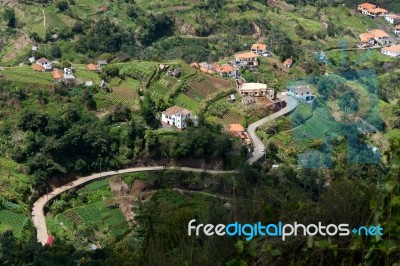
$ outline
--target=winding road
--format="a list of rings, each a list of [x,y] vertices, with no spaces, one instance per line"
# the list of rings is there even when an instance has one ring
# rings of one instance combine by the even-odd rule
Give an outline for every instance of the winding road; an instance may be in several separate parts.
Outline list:
[[[279,97],[287,103],[286,107],[277,112],[263,118],[249,125],[247,130],[250,138],[253,145],[253,151],[248,163],[251,164],[257,161],[265,155],[265,146],[261,139],[257,136],[256,132],[257,128],[266,122],[273,120],[279,117],[287,114],[294,110],[298,106],[298,102],[295,98],[286,95],[282,93]]]
[[[40,197],[33,205],[31,214],[32,220],[37,232],[37,240],[44,246],[47,242],[48,234],[44,211],[44,207],[48,204],[48,202],[62,193],[76,187],[100,178],[104,178],[119,174],[139,172],[158,171],[166,169],[177,169],[188,172],[206,172],[210,174],[233,173],[237,171],[206,170],[199,168],[179,167],[181,168],[158,166],[151,166],[149,167],[137,167],[114,171],[110,171],[93,174],[85,177],[80,178],[60,187],[56,188],[51,192]],[[287,106],[281,110],[258,121],[248,126],[248,133],[253,144],[254,149],[251,157],[248,161],[249,165],[261,158],[265,153],[265,147],[263,143],[256,133],[257,128],[266,122],[275,119],[292,111],[297,107],[297,100],[289,96],[283,95],[280,97],[287,102]]]
[[[51,192],[41,197],[33,204],[31,216],[32,216],[32,220],[37,232],[37,240],[44,246],[47,242],[48,234],[44,211],[44,206],[51,200],[62,193],[67,191],[73,188],[97,179],[109,177],[115,175],[127,173],[141,172],[156,171],[167,169],[178,169],[182,171],[191,172],[206,172],[212,174],[229,173],[233,173],[237,171],[229,171],[207,170],[196,168],[183,167],[177,168],[172,167],[154,166],[148,167],[139,167],[131,168],[115,171],[111,171],[93,174],[92,175],[80,178],[70,183],[55,189]]]

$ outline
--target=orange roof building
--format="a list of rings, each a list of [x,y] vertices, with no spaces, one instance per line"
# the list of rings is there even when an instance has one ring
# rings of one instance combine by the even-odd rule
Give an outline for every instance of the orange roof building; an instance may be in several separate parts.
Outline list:
[[[229,124],[229,131],[234,132],[240,132],[240,133],[245,131],[244,127],[240,124]]]
[[[63,72],[61,70],[57,69],[55,71],[54,69],[51,73],[52,76],[54,80],[59,80],[63,78]]]
[[[236,70],[235,67],[231,66],[233,65],[227,64],[223,64],[225,65],[221,65],[218,69],[218,72],[223,73],[223,74],[231,72]]]
[[[265,44],[256,43],[251,46],[251,51],[258,54],[266,52],[267,46],[266,44]]]
[[[389,47],[385,47],[381,50],[383,54],[394,57],[399,57],[400,55],[400,44],[398,45],[391,46]]]
[[[41,65],[34,63],[36,64],[32,64],[32,68],[36,71],[39,72],[43,72],[44,70],[44,69]]]
[[[377,6],[373,4],[367,3],[363,3],[359,5],[358,6],[358,10],[360,11],[364,10],[368,10],[372,9],[377,8]]]
[[[383,15],[388,13],[388,10],[381,8],[372,8],[374,9],[369,9],[368,12],[369,14],[374,15]]]
[[[242,53],[239,53],[235,55],[235,58],[240,59],[255,59],[257,58],[257,54],[256,54],[253,52],[246,52]]]
[[[92,64],[88,64],[87,66],[88,70],[93,71],[97,71],[98,70],[97,65],[90,63]]]
[[[389,36],[385,31],[378,29],[374,30],[369,31],[369,33],[373,34],[375,38],[388,38]]]
[[[291,58],[287,58],[289,59],[286,59],[283,63],[284,66],[290,68],[293,63],[293,60]]]

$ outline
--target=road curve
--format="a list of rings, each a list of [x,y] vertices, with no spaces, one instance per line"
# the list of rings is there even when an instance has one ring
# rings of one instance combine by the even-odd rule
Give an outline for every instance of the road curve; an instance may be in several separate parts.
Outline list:
[[[249,125],[247,131],[253,145],[253,150],[252,155],[248,161],[249,165],[257,161],[265,155],[265,146],[262,141],[257,135],[256,132],[257,128],[266,122],[287,114],[294,110],[298,106],[298,101],[293,97],[282,94],[280,97],[283,100],[285,100],[287,104],[286,107],[277,112],[263,118]]]
[[[138,167],[119,170],[115,171],[111,171],[93,174],[89,176],[83,177],[76,180],[63,186],[59,187],[55,189],[51,192],[39,198],[33,205],[31,215],[33,223],[36,229],[37,235],[37,240],[44,246],[47,242],[47,237],[48,239],[46,220],[45,222],[44,206],[52,199],[60,194],[69,190],[73,188],[97,179],[102,178],[108,177],[119,174],[139,172],[156,171],[166,169],[178,169],[182,171],[191,172],[206,172],[212,174],[228,173],[232,173],[236,171],[232,171],[206,170],[199,168],[195,168],[183,167],[177,168],[173,167],[153,166],[148,167]]]

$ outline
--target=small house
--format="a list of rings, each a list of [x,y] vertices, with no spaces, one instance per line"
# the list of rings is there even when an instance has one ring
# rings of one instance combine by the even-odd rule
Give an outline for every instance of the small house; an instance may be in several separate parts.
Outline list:
[[[396,25],[400,23],[400,16],[396,14],[393,14],[385,16],[385,19],[391,24]]]
[[[230,124],[228,130],[231,136],[235,138],[241,138],[243,142],[244,143],[250,146],[251,142],[247,132],[241,124]]]
[[[48,71],[52,70],[52,63],[46,58],[43,57],[39,59],[36,62],[36,64],[40,65],[44,70],[44,71]]]
[[[400,35],[400,25],[397,25],[394,30],[394,33],[398,35]]]
[[[38,46],[36,45],[32,45],[32,51],[37,51],[38,50]]]
[[[312,94],[310,85],[295,85],[287,87],[287,95],[291,96],[299,100],[310,103],[314,101],[315,97],[316,96]]]
[[[93,81],[91,80],[87,81],[85,83],[86,88],[87,87],[92,87],[93,85]]]
[[[64,81],[68,83],[72,83],[75,82],[75,75],[74,77],[73,72],[71,68],[64,68]]]
[[[378,16],[383,16],[388,14],[388,10],[381,8],[373,8],[375,9],[370,9],[366,11],[366,14],[371,17],[374,18],[376,18]]]
[[[159,69],[164,72],[167,71],[167,70],[169,66],[164,64],[159,64]]]
[[[234,78],[235,77],[239,74],[238,73],[237,69],[233,66],[229,64],[225,64],[216,68],[216,72],[218,72],[221,76],[226,77]]]
[[[28,59],[29,63],[33,64],[35,61],[35,57],[29,57]]]
[[[400,44],[392,46],[389,47],[386,47],[382,48],[381,52],[386,55],[393,57],[399,57],[400,55]]]
[[[288,68],[290,68],[292,66],[293,62],[294,61],[290,58],[286,59],[283,63],[283,67],[284,66]]]
[[[107,60],[99,60],[97,65],[97,69],[101,70],[103,67],[107,66],[108,62],[107,64]]]
[[[263,54],[267,52],[267,45],[265,44],[256,43],[251,46],[251,52],[253,52],[259,55]]]
[[[363,4],[359,4],[357,10],[362,13],[366,15],[369,9],[370,10],[377,8],[377,6],[373,4],[367,3],[361,3]]]
[[[258,58],[257,60],[258,55],[256,53],[252,52],[246,52],[242,53],[239,53],[235,55],[235,64],[237,64],[243,66],[258,66]]]
[[[234,103],[236,100],[236,98],[234,94],[230,94],[227,98],[230,103]]]
[[[172,125],[178,128],[178,129],[182,129],[186,128],[187,124],[186,123],[186,119],[192,119],[196,126],[197,122],[197,117],[192,116],[192,112],[186,109],[176,106],[174,106],[169,108],[162,112],[161,121],[163,123],[168,125]]]

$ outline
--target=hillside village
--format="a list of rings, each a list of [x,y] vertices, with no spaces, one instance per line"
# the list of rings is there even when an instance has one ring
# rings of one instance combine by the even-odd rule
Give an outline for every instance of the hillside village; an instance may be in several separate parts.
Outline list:
[[[234,265],[394,265],[400,260],[398,223],[400,119],[400,5],[383,0],[362,3],[352,0],[276,0],[258,1],[236,0],[200,0],[127,1],[61,0],[54,1],[4,0],[0,6],[0,265],[10,265]],[[349,231],[349,236],[315,234],[288,236],[286,241],[261,235],[246,240],[246,234],[231,236],[188,235],[188,222],[194,220],[197,224],[264,223],[290,222],[335,224],[348,223],[352,229],[376,223],[385,228],[383,237],[370,237]]]

